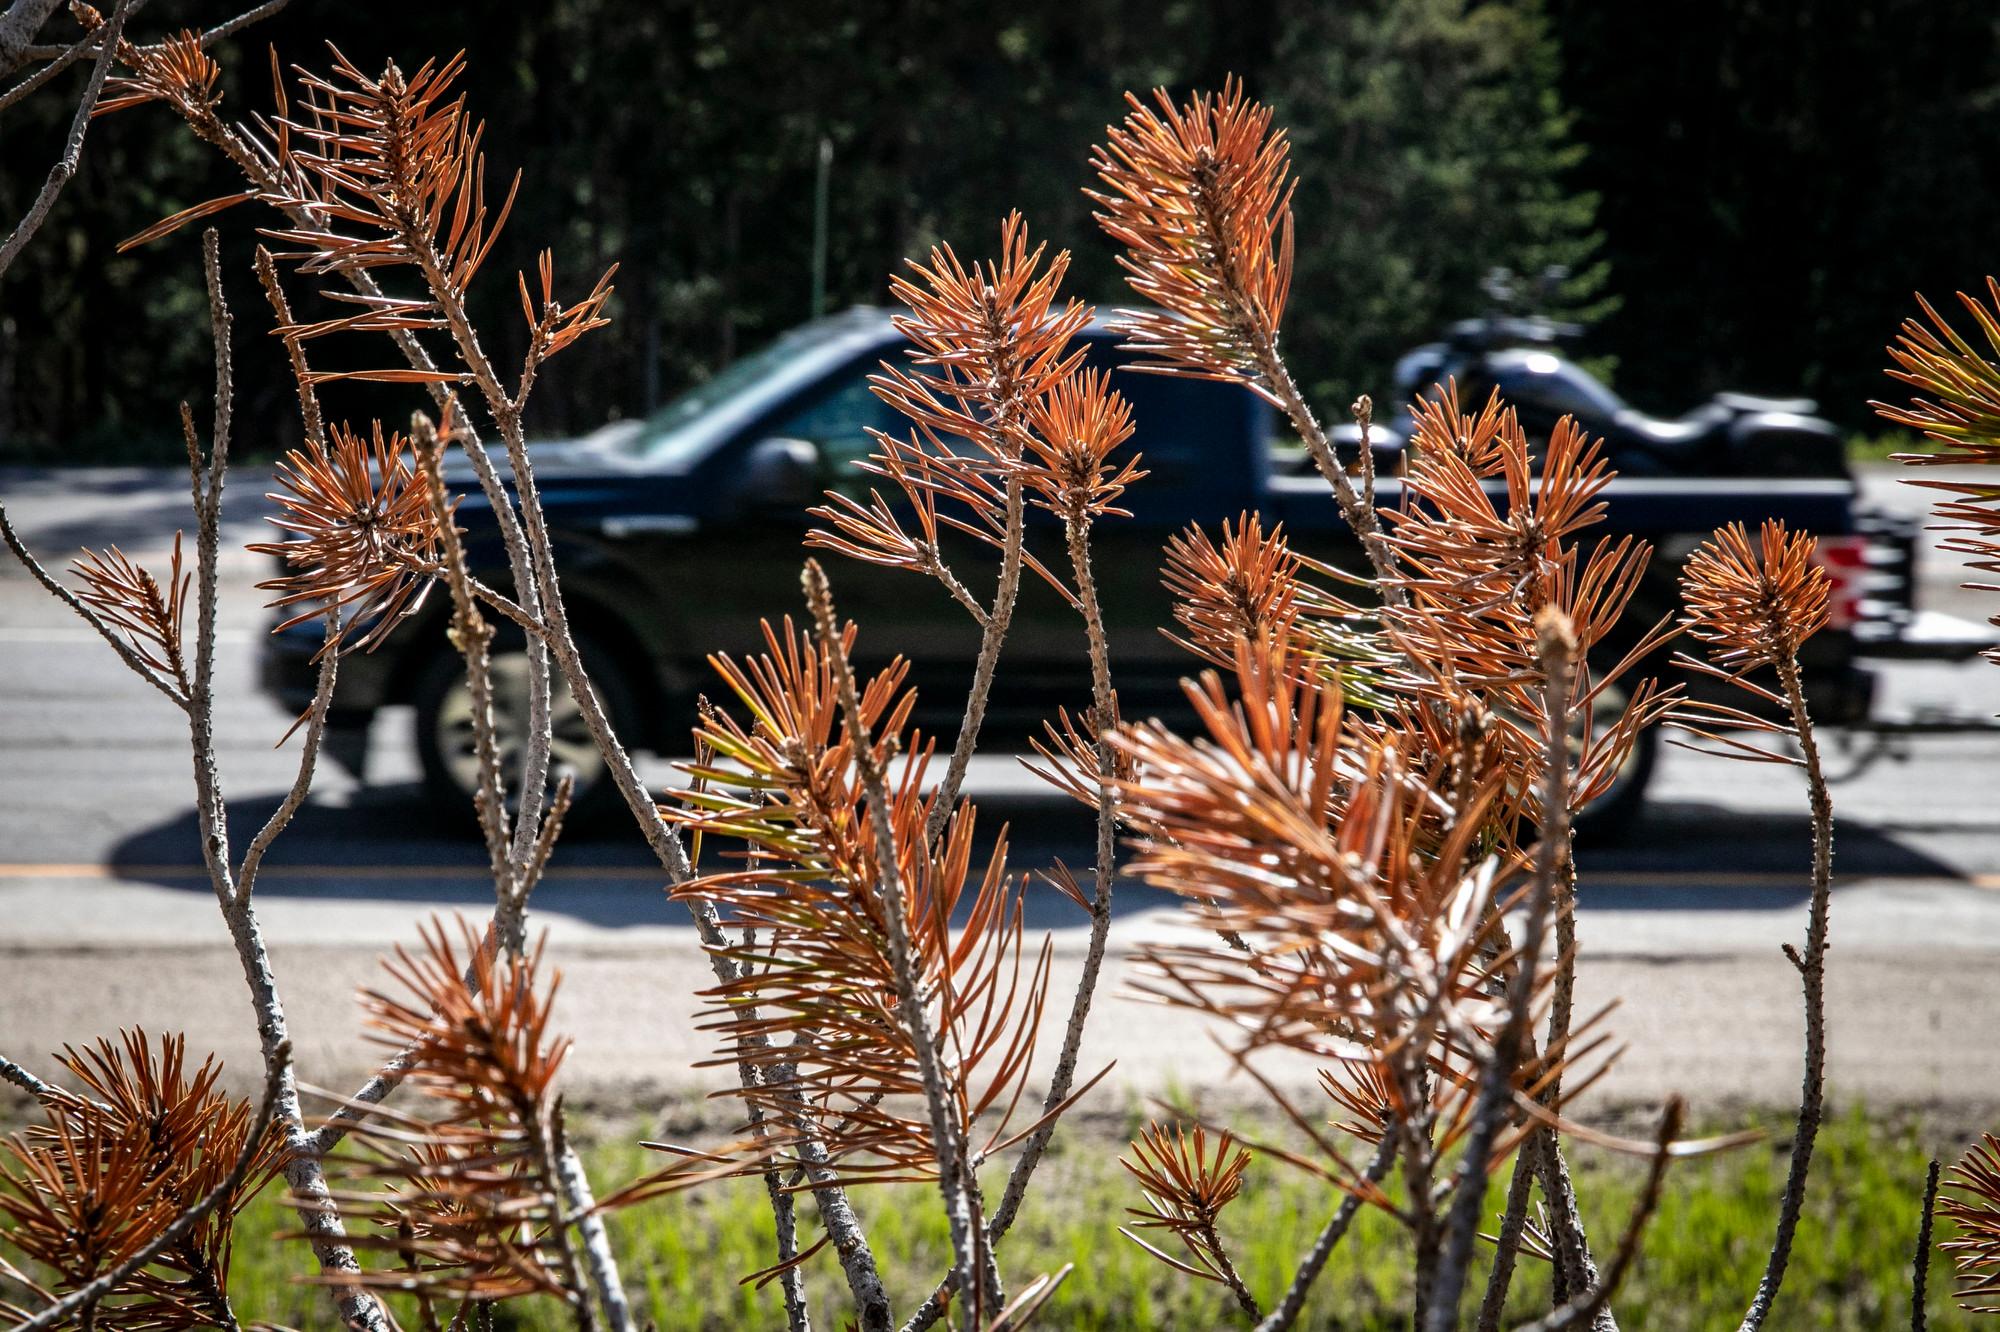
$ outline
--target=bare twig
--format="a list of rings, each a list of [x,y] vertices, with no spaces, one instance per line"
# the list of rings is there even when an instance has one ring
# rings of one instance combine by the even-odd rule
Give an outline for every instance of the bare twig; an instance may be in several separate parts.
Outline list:
[[[105,28],[102,44],[87,84],[71,122],[61,157],[52,167],[42,187],[22,218],[0,246],[0,275],[4,275],[22,249],[44,222],[59,195],[76,173],[88,127],[116,53],[116,49],[132,5],[132,0],[120,0]]]
[[[30,45],[22,52],[28,60],[44,60],[49,62],[0,95],[0,111],[26,97],[79,59],[98,56],[104,47],[96,31],[74,42],[54,47]],[[268,0],[261,4],[202,32],[197,39],[200,48],[206,50],[222,40],[284,9],[290,0]],[[0,51],[0,76],[10,73],[21,61],[10,62]],[[147,7],[148,0],[131,0],[128,19]],[[40,4],[45,0],[18,0],[18,4]],[[58,5],[64,0],[52,0]]]
[[[1579,1210],[1574,1185],[1558,1136],[1545,1131],[1536,1135],[1539,1146],[1533,1155],[1533,1166],[1548,1206],[1548,1227],[1555,1254],[1555,1280],[1552,1287],[1557,1299],[1565,1299],[1574,1292],[1589,1289],[1598,1283],[1599,1273]],[[1608,1309],[1598,1309],[1593,1325],[1597,1332],[1615,1332],[1615,1322]]]
[[[1538,618],[1537,627],[1548,722],[1543,773],[1540,840],[1512,977],[1509,984],[1507,1016],[1480,1071],[1479,1092],[1458,1175],[1434,1292],[1427,1306],[1427,1332],[1450,1332],[1458,1323],[1458,1309],[1484,1204],[1488,1159],[1514,1097],[1514,1076],[1526,1038],[1535,981],[1559,874],[1569,843],[1569,735],[1565,724],[1574,674],[1576,641],[1572,627],[1560,612],[1548,608]]]
[[[1537,1127],[1524,1147],[1523,1158],[1540,1177],[1549,1208],[1549,1225],[1561,1278],[1559,1284],[1580,1292],[1598,1284],[1599,1275],[1578,1208],[1560,1138],[1546,1125]],[[1571,1031],[1578,946],[1575,926],[1576,874],[1574,856],[1565,850],[1557,876],[1554,926],[1556,971],[1552,983],[1546,1049],[1557,1053],[1566,1047]],[[1557,1104],[1561,1094],[1561,1064],[1554,1068],[1539,1098],[1545,1104]],[[1595,1314],[1598,1332],[1615,1332],[1615,1323],[1602,1305]],[[1512,1255],[1496,1260],[1495,1277],[1499,1276],[1503,1265],[1511,1266]]]
[[[217,769],[213,732],[213,674],[217,617],[220,498],[227,470],[230,419],[226,404],[232,396],[230,334],[232,319],[222,293],[217,232],[211,227],[203,235],[203,262],[208,291],[217,380],[217,395],[208,457],[204,463],[190,408],[183,402],[181,412],[196,530],[196,567],[197,619],[194,674],[188,707],[198,809],[204,859],[219,897],[227,904],[234,896],[226,810]]]
[[[1678,1096],[1670,1099],[1662,1115],[1650,1161],[1647,1179],[1633,1208],[1625,1230],[1601,1279],[1520,1332],[1557,1332],[1591,1322],[1617,1290],[1637,1256],[1646,1227],[1658,1206],[1666,1169],[1673,1155],[1672,1146],[1679,1133],[1685,1106]]]
[[[290,359],[299,398],[305,440],[309,445],[324,451],[327,443],[325,428],[314,380],[306,360],[303,343],[299,338],[287,337],[284,341]],[[284,292],[270,251],[260,244],[255,251],[255,270],[280,328],[291,327],[295,321],[289,301]]]
[[[289,1059],[280,1057],[290,1044],[284,1010],[252,900],[237,890],[230,863],[226,802],[222,792],[213,741],[213,682],[221,494],[226,476],[232,395],[229,337],[231,321],[222,293],[217,235],[212,228],[204,234],[204,260],[217,365],[217,402],[208,458],[203,464],[190,413],[183,407],[196,526],[197,636],[193,685],[188,708],[198,816],[205,864],[249,987],[267,1070],[280,1063],[277,1116],[286,1133],[285,1175],[301,1219],[344,1321],[371,1332],[388,1332],[389,1324],[378,1302],[357,1283],[343,1279],[359,1270],[318,1158],[302,1150],[309,1143]]]
[[[14,0],[0,14],[0,74],[10,73],[25,60],[41,27],[63,0]]]
[[[1286,415],[1323,478],[1330,484],[1345,522],[1360,540],[1375,574],[1380,595],[1391,604],[1400,604],[1405,597],[1394,555],[1374,511],[1342,467],[1331,444],[1272,339],[1258,338],[1253,341],[1263,387]]]
[[[90,1308],[176,1243],[203,1220],[222,1201],[239,1191],[263,1148],[291,1070],[290,1042],[281,1042],[266,1059],[266,1080],[261,1102],[246,1131],[241,1148],[224,1178],[155,1236],[111,1270],[15,1326],[10,1332],[33,1332],[59,1326],[78,1310]]]
[[[1933,1221],[1940,1177],[1940,1162],[1934,1157],[1928,1167],[1919,1228],[1912,1263],[1912,1287],[1911,1324],[1912,1332],[1926,1332],[1927,1321],[1926,1308],[1928,1277],[1931,1257]]]
[[[490,653],[493,630],[480,615],[442,475],[442,447],[430,418],[419,413],[412,421],[413,440],[442,539],[444,572],[454,608],[450,636],[464,660],[480,775],[474,804],[486,845],[497,899],[495,918],[497,936],[509,955],[520,956],[526,945],[525,904],[510,853],[508,815],[494,717]]]
[[[597,1209],[585,1171],[568,1139],[559,1106],[554,1117],[553,1135],[555,1176],[563,1191],[565,1208],[583,1251],[583,1260],[599,1304],[613,1332],[631,1332],[634,1323],[601,1214]],[[589,1295],[579,1292],[587,1305]]]
[[[1355,1190],[1344,1197],[1301,1261],[1292,1281],[1276,1307],[1257,1326],[1254,1332],[1282,1332],[1291,1327],[1301,1313],[1310,1290],[1334,1249],[1340,1242],[1363,1204],[1361,1193]],[[1369,1184],[1377,1183],[1387,1175],[1396,1158],[1398,1127],[1391,1124],[1385,1131],[1374,1156],[1362,1175]]]
[[[826,658],[830,664],[869,813],[875,846],[878,897],[903,1025],[910,1039],[929,1112],[940,1188],[952,1237],[961,1291],[972,1291],[982,1271],[983,1224],[952,1105],[952,1094],[917,974],[908,933],[907,911],[884,771],[873,743],[838,625],[830,585],[817,561],[807,560],[802,580]],[[985,1289],[983,1280],[971,1301],[975,1326]]]
[[[1801,1212],[1815,1141],[1822,1117],[1826,1044],[1824,1005],[1824,970],[1829,920],[1833,811],[1795,655],[1787,652],[1774,660],[1804,761],[1813,826],[1812,888],[1806,942],[1803,954],[1787,945],[1784,951],[1800,973],[1804,994],[1805,1020],[1805,1055],[1801,1101],[1776,1232],[1763,1278],[1742,1323],[1743,1332],[1754,1332],[1764,1324],[1781,1286]]]
[[[1498,1332],[1517,1259],[1535,1174],[1535,1162],[1544,1141],[1539,1133],[1533,1133],[1524,1140],[1514,1162],[1500,1226],[1495,1238],[1495,1254],[1477,1324],[1477,1332]]]
[[[1372,397],[1363,393],[1351,404],[1350,411],[1356,422],[1359,438],[1358,464],[1360,475],[1360,501],[1370,514],[1376,510],[1376,470],[1372,446]]]
[[[1202,1231],[1201,1242],[1213,1260],[1222,1283],[1231,1293],[1242,1313],[1255,1325],[1261,1325],[1264,1316],[1259,1302],[1240,1276],[1213,1226],[1209,1226]]]
[[[340,654],[338,647],[341,631],[338,611],[329,611],[326,623],[326,648],[321,658],[314,696],[305,714],[301,756],[295,780],[278,808],[274,811],[247,848],[236,876],[235,893],[240,899],[249,897],[264,855],[304,803],[313,780],[336,681]]]
[[[943,833],[976,747],[1001,649],[1008,634],[1019,591],[1022,564],[1025,511],[1021,478],[1011,472],[1006,483],[1004,530],[1001,546],[1002,558],[993,602],[982,623],[982,637],[964,712],[927,829],[927,837],[934,845]]]
[[[38,1077],[22,1066],[0,1055],[0,1079],[10,1082],[39,1099],[58,1093],[58,1089]]]
[[[564,645],[576,656],[557,582],[551,541],[546,530],[537,487],[521,423],[522,401],[509,396],[484,352],[458,291],[428,235],[412,214],[402,239],[439,309],[502,437],[518,499],[520,529],[536,596],[521,598],[525,610],[545,616],[559,656]],[[526,648],[530,667],[529,715],[515,829],[514,855],[522,857],[533,842],[545,795],[550,756],[550,709],[549,645],[531,635]],[[463,443],[468,455],[484,449],[469,435]],[[581,705],[584,695],[576,679],[564,672]],[[578,658],[576,676],[583,675]]]
[[[245,28],[274,15],[286,7],[290,0],[264,0],[266,1],[202,32],[198,40],[201,47],[205,49]]]
[[[767,1192],[767,1201],[773,1213],[775,1244],[780,1271],[778,1279],[785,1310],[788,1332],[811,1332],[811,1317],[804,1290],[803,1272],[797,1260],[799,1253],[795,1208],[792,1196],[785,1188],[781,1172],[769,1169],[762,1176]],[[753,1129],[763,1118],[762,1108],[753,1105],[750,1117]]]
[[[1066,541],[1083,611],[1093,687],[1092,725],[1098,773],[1094,893],[1090,904],[1091,925],[1082,974],[1077,983],[1063,1041],[1044,1103],[1044,1115],[1052,1116],[1070,1095],[1084,1032],[1105,955],[1115,882],[1114,843],[1116,824],[1116,798],[1112,774],[1112,754],[1104,735],[1113,726],[1116,705],[1111,682],[1108,642],[1091,564],[1088,517],[1081,514],[1065,515]],[[1031,1178],[1056,1128],[1053,1116],[1027,1139],[988,1226],[988,1244],[996,1244],[1012,1223],[1027,1190]]]
[[[98,56],[103,49],[94,36],[87,36],[60,49],[47,52],[35,47],[28,48],[28,59],[46,58],[48,62],[0,94],[0,112],[35,93],[81,58]],[[132,0],[127,13],[128,21],[146,7],[148,0]],[[13,69],[4,58],[0,58],[0,77]]]

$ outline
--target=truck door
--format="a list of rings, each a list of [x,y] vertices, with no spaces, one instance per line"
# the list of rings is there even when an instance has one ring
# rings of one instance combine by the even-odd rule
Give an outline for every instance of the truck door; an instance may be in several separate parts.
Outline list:
[[[1093,533],[1094,566],[1104,605],[1115,676],[1130,714],[1143,698],[1178,700],[1177,680],[1196,671],[1197,660],[1166,638],[1161,627],[1172,627],[1170,600],[1160,582],[1165,541],[1192,522],[1215,534],[1221,522],[1258,507],[1265,490],[1273,411],[1251,391],[1238,385],[1132,372],[1133,359],[1117,350],[1109,335],[1093,341],[1092,363],[1119,367],[1112,383],[1132,404],[1135,432],[1127,447],[1141,454],[1148,474],[1127,491],[1121,503],[1133,517],[1101,519]]]

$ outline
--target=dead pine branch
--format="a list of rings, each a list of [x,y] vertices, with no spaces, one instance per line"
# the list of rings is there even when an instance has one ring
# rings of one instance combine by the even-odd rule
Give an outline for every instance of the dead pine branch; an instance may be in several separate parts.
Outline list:
[[[1782,1285],[1802,1210],[1816,1136],[1822,1120],[1826,1048],[1824,981],[1829,921],[1833,810],[1798,666],[1799,647],[1828,621],[1830,588],[1826,572],[1814,562],[1815,540],[1767,520],[1755,541],[1739,523],[1720,528],[1689,558],[1681,578],[1687,632],[1707,646],[1707,662],[1683,656],[1683,664],[1721,678],[1782,709],[1782,722],[1741,713],[1730,720],[1789,738],[1799,745],[1812,818],[1811,894],[1804,950],[1784,944],[1783,951],[1801,977],[1805,1015],[1803,1086],[1787,1175],[1768,1261],[1742,1323],[1743,1332],[1754,1332],[1766,1322]],[[1747,680],[1750,673],[1767,666],[1775,672],[1780,690],[1775,694]],[[1706,738],[1701,722],[1718,711],[1713,708],[1693,711],[1682,726]]]
[[[213,686],[221,496],[227,471],[231,390],[228,310],[222,298],[218,241],[212,228],[204,236],[204,260],[216,348],[217,398],[213,431],[205,460],[187,411],[183,412],[197,530],[195,582],[197,609],[195,656],[189,712],[197,810],[204,855],[216,895],[249,986],[267,1069],[291,1043],[278,986],[252,900],[231,866],[226,805],[214,748]],[[277,1115],[287,1139],[285,1177],[343,1320],[374,1332],[386,1332],[388,1324],[380,1306],[366,1291],[344,1279],[360,1271],[317,1158],[301,1150],[310,1141],[288,1059],[280,1073]]]
[[[1057,384],[1049,394],[1030,407],[1030,450],[1039,466],[1027,475],[1043,496],[1038,502],[1060,514],[1085,633],[1092,685],[1089,729],[1096,773],[1095,855],[1090,934],[1057,1061],[1044,1102],[1045,1113],[1053,1115],[1070,1096],[1084,1033],[1105,957],[1115,884],[1116,767],[1108,736],[1118,723],[1117,697],[1112,682],[1109,644],[1091,561],[1090,533],[1097,517],[1123,512],[1110,508],[1126,484],[1143,476],[1134,457],[1114,477],[1108,464],[1111,453],[1131,437],[1133,428],[1125,399],[1109,388],[1107,374],[1083,372]],[[1027,1139],[989,1224],[989,1242],[997,1244],[1012,1222],[1056,1125],[1053,1118]]]
[[[1264,1318],[1259,1303],[1240,1277],[1217,1230],[1221,1212],[1240,1196],[1251,1154],[1226,1133],[1218,1135],[1211,1152],[1207,1130],[1197,1123],[1191,1130],[1154,1123],[1131,1144],[1130,1155],[1119,1162],[1140,1184],[1145,1207],[1125,1209],[1136,1220],[1119,1232],[1172,1269],[1222,1285],[1234,1298],[1240,1311],[1255,1325]],[[1186,1261],[1157,1247],[1137,1233],[1142,1230],[1163,1231],[1178,1240],[1187,1256]]]
[[[270,1156],[268,1138],[285,1084],[291,1080],[292,1061],[290,1043],[282,1041],[266,1059],[266,1077],[259,1105],[247,1123],[240,1148],[221,1179],[135,1251],[100,1276],[14,1326],[11,1332],[35,1332],[60,1326],[78,1315],[87,1324],[96,1305],[161,1255],[176,1246],[220,1206],[238,1198],[260,1161],[268,1164]]]
[[[1156,358],[1156,372],[1244,383],[1286,414],[1371,562],[1386,600],[1402,599],[1395,560],[1371,505],[1349,475],[1278,350],[1279,332],[1292,278],[1294,223],[1287,133],[1271,129],[1272,110],[1248,98],[1240,82],[1232,79],[1221,90],[1177,105],[1164,89],[1155,89],[1153,106],[1130,93],[1124,124],[1112,127],[1091,160],[1103,189],[1087,192],[1103,230],[1127,250],[1119,259],[1133,289],[1159,311],[1126,311],[1120,319],[1131,349]]]
[[[519,424],[521,403],[532,377],[524,372],[520,393],[509,396],[484,353],[461,300],[504,220],[505,207],[486,222],[477,128],[445,94],[463,66],[454,59],[407,76],[393,66],[373,80],[336,55],[331,77],[303,76],[307,116],[295,124],[274,65],[275,117],[247,127],[219,117],[207,82],[182,77],[187,64],[150,63],[133,78],[127,101],[161,100],[243,172],[251,190],[167,219],[130,243],[153,239],[206,212],[254,197],[278,209],[289,228],[279,239],[300,242],[303,251],[287,257],[315,273],[330,272],[353,287],[366,311],[361,317],[287,329],[291,342],[344,330],[384,332],[408,362],[410,369],[349,372],[349,377],[423,383],[436,401],[445,432],[461,447],[494,513],[509,563],[514,600],[546,629],[529,637],[531,741],[538,748],[547,678],[543,642],[577,703],[616,787],[674,886],[691,874],[684,849],[641,782],[590,683],[568,626]],[[867,1327],[885,1326],[888,1315],[873,1257],[837,1184],[822,1182],[814,1196],[833,1231]],[[568,312],[551,310],[544,264],[544,311],[534,319],[533,366],[596,322],[607,285]],[[516,484],[511,492],[452,388],[471,377],[498,424]],[[722,984],[735,979],[713,905],[697,896],[685,901]],[[416,271],[427,294],[414,302],[385,295],[368,254]],[[442,371],[415,331],[436,324],[447,328],[468,371]],[[540,784],[526,782],[513,836],[517,856],[532,851]],[[393,1092],[406,1067],[393,1057],[351,1100],[376,1105]],[[333,143],[318,129],[351,114],[370,126]],[[382,172],[353,174],[354,160],[378,162]],[[322,1130],[328,1143],[345,1131],[343,1120]],[[457,222],[447,226],[445,215],[455,202]]]
[[[916,423],[922,440],[946,434],[966,441],[975,457],[967,467],[948,460],[946,447],[923,448],[912,458],[924,471],[904,486],[928,521],[935,499],[913,493],[925,489],[954,496],[971,508],[970,520],[953,519],[951,524],[1001,551],[992,602],[980,609],[981,639],[962,719],[927,833],[934,845],[942,837],[978,739],[999,658],[1012,623],[1024,562],[1026,416],[1034,404],[1075,373],[1083,354],[1068,345],[1092,315],[1079,301],[1058,299],[1070,254],[1060,251],[1044,266],[1045,244],[1031,249],[1026,224],[1017,212],[1002,223],[999,259],[965,266],[948,245],[933,248],[927,263],[910,262],[911,275],[891,278],[891,292],[907,309],[893,324],[912,344],[909,367],[887,365],[871,382],[878,396]],[[929,567],[938,567],[934,537],[926,540]],[[893,450],[876,459],[882,467],[900,466]],[[958,580],[937,573],[949,590]]]

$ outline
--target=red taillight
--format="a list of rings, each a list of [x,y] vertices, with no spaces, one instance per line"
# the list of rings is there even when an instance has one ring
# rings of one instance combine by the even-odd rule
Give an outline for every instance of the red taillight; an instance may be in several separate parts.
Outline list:
[[[1838,630],[1850,629],[1861,620],[1865,577],[1867,570],[1868,540],[1863,535],[1820,538],[1813,561],[1827,572],[1830,584],[1828,627]]]

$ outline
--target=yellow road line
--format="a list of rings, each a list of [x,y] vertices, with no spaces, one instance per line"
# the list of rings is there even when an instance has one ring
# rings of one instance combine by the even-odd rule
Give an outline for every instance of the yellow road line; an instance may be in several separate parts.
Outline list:
[[[309,865],[287,866],[265,864],[259,871],[259,879],[290,879],[353,878],[411,880],[486,881],[491,875],[485,866],[357,865]],[[161,865],[109,865],[78,863],[0,863],[0,879],[207,879],[207,869],[199,864]],[[551,866],[543,874],[544,879],[636,879],[665,881],[661,870],[640,865],[629,867],[607,866]]]
[[[1808,881],[1805,872],[1651,871],[1615,871],[1584,875],[1584,887],[1732,887],[1804,889]],[[406,865],[372,864],[266,865],[259,878],[285,880],[338,879],[476,882],[487,880],[489,871],[481,865]],[[199,864],[0,863],[0,880],[49,879],[206,879],[207,871]],[[1949,883],[2000,892],[2000,873],[1951,874],[1947,873],[1846,874],[1835,878],[1835,886],[1865,882],[1888,883]],[[646,866],[556,866],[549,867],[544,877],[561,880],[665,880],[660,870]]]

